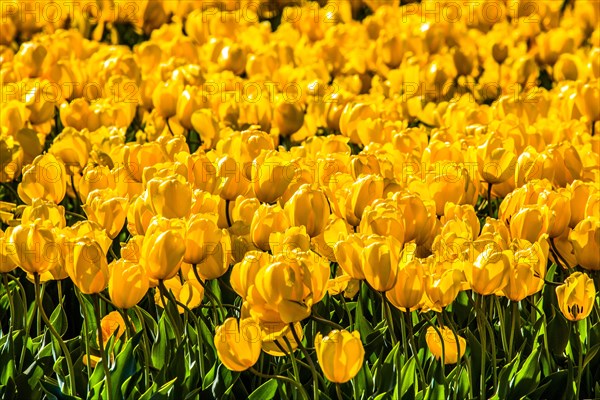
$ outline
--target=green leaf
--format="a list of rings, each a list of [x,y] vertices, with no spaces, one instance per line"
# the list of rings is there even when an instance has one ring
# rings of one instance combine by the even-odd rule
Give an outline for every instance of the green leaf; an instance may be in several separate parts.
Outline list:
[[[591,347],[584,359],[583,365],[582,369],[586,369],[585,368],[594,358],[597,354],[600,349],[600,343],[598,343]]]
[[[570,328],[566,320],[559,311],[555,316],[549,323],[547,327],[548,336],[547,334],[548,344],[549,350],[554,354],[558,355],[563,354],[568,342]]]
[[[503,367],[500,372],[498,380],[498,384],[497,395],[499,399],[503,399],[507,398],[507,392],[509,388],[510,383],[516,374],[518,370],[520,362],[520,354],[516,354],[518,355],[508,364]]]
[[[508,398],[520,398],[532,392],[538,387],[540,380],[540,363],[541,349],[540,347],[536,347],[529,356],[511,382],[509,394]]]
[[[277,392],[278,382],[274,379],[270,379],[259,387],[249,395],[248,400],[269,400],[274,398]]]
[[[68,327],[68,319],[66,314],[63,308],[59,304],[54,310],[50,317],[50,321],[52,325],[60,335],[60,336],[64,336],[67,331]]]
[[[416,361],[415,357],[411,357],[405,364],[402,369],[402,374],[401,372],[402,380],[400,383],[400,392],[399,394],[400,398],[414,398],[414,384],[416,380]]]

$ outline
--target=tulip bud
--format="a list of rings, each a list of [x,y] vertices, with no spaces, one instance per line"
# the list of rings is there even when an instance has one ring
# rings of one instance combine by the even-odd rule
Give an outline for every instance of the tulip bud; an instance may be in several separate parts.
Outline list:
[[[193,129],[191,121],[192,114],[198,109],[205,108],[208,104],[208,100],[197,87],[187,86],[183,91],[177,101],[176,112],[177,117],[181,125],[188,130]]]
[[[441,312],[442,308],[447,306],[455,300],[459,292],[463,289],[466,278],[463,271],[453,267],[445,269],[441,274],[437,274],[429,277],[426,282],[426,291],[427,299],[426,304],[429,309]]]
[[[249,286],[254,285],[256,276],[259,270],[272,262],[272,257],[267,253],[256,251],[248,251],[245,255],[242,261],[234,265],[231,273],[230,282],[232,287],[238,295],[245,299],[248,293]]]
[[[158,215],[168,218],[181,218],[189,215],[192,204],[192,187],[186,182],[184,178],[177,174],[166,178],[154,178],[147,182],[148,200],[153,212]]]
[[[230,263],[232,262],[232,248],[230,235],[227,230],[223,229],[220,233],[220,241],[215,244],[212,252],[207,254],[206,258],[197,266],[199,276],[204,280],[209,280],[216,279],[224,275],[228,271]]]
[[[539,206],[535,205],[531,205],[523,208],[511,218],[510,223],[510,228],[511,236],[514,238],[524,239],[532,243],[537,241],[543,233],[548,233],[553,223],[554,219],[549,208],[545,205]]]
[[[261,340],[262,336],[260,327],[253,319],[249,318],[242,319],[238,324],[238,319],[232,318],[227,318],[224,323],[216,328],[214,339],[214,344],[221,362],[229,369],[233,371],[243,371],[251,367],[257,362],[261,352]]]
[[[253,166],[251,176],[255,195],[262,203],[274,203],[286,190],[288,186],[292,181],[295,175],[295,166],[288,160],[283,157],[282,154],[274,150],[263,150],[260,154],[253,162]]]
[[[52,269],[60,260],[60,249],[57,243],[56,237],[49,222],[38,219],[27,224],[21,224],[13,228],[6,243],[6,250],[9,257],[21,268],[29,274],[42,274]]]
[[[108,262],[107,264],[106,254],[98,241],[84,237],[69,244],[70,249],[66,264],[66,269],[69,276],[82,293],[88,294],[101,293],[107,286],[109,278]]]
[[[415,259],[411,260],[405,260],[404,257],[401,257],[395,285],[390,290],[385,293],[387,299],[397,308],[402,311],[414,311],[421,307],[425,293],[425,287],[424,266],[420,261]]]
[[[312,237],[318,236],[324,229],[329,220],[330,212],[329,204],[326,196],[323,190],[304,184],[298,189],[285,205],[285,210],[288,216],[292,226],[304,226],[308,235]]]
[[[171,220],[158,217],[154,217],[147,230],[143,243],[140,263],[144,268],[149,278],[157,280],[166,280],[175,276],[180,268],[185,252],[185,225],[181,220],[173,219]]]
[[[344,330],[333,330],[324,337],[320,332],[315,337],[315,349],[318,361],[325,376],[329,380],[337,384],[347,382],[356,376],[362,367],[365,353],[363,345],[358,331],[351,332]]]
[[[600,222],[597,217],[589,216],[584,219],[576,225],[569,235],[569,239],[572,243],[577,262],[582,268],[589,270],[600,270]]]
[[[281,136],[288,137],[302,128],[305,118],[303,109],[299,103],[292,103],[284,101],[280,101],[275,107],[272,120],[274,126],[278,129]]]
[[[398,270],[399,255],[402,249],[402,243],[393,237],[384,237],[370,236],[367,240],[367,245],[362,252],[361,259],[362,269],[366,280],[376,291],[384,292],[391,289],[396,282],[396,277]]]
[[[576,272],[565,279],[565,283],[555,288],[559,307],[565,317],[571,321],[578,321],[584,319],[589,316],[595,304],[596,290],[593,280],[586,273]]]
[[[178,99],[179,99],[183,88],[181,86],[179,81],[170,80],[168,81],[159,83],[154,90],[152,97],[153,104],[159,115],[166,119],[176,115]]]
[[[128,199],[124,197],[120,197],[115,190],[109,188],[105,189],[96,189],[89,194],[86,204],[82,207],[88,217],[88,219],[97,223],[105,229],[109,238],[113,239],[117,237],[124,225],[127,215],[127,211],[129,204]]]
[[[435,328],[430,326],[427,330],[426,337],[426,342],[429,349],[436,359],[440,359],[443,353],[444,364],[454,364],[458,362],[458,359],[462,358],[466,349],[466,340],[447,327],[437,328],[441,331],[439,335]]]
[[[124,309],[128,309],[136,306],[139,302],[147,293],[149,286],[149,280],[144,270],[140,265],[122,258],[111,263],[110,267],[110,276],[108,284],[108,292],[112,302],[118,307]]]
[[[50,153],[36,156],[32,164],[26,166],[23,170],[22,182],[18,186],[19,197],[27,204],[32,204],[33,199],[39,198],[59,204],[63,199],[66,193],[67,177],[65,166],[63,162]]]

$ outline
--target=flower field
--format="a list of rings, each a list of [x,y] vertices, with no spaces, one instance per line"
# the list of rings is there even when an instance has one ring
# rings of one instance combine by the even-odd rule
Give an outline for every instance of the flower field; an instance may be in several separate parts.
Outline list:
[[[600,0],[89,0],[5,1],[0,5],[0,399],[136,399],[294,399],[600,399],[600,133]]]

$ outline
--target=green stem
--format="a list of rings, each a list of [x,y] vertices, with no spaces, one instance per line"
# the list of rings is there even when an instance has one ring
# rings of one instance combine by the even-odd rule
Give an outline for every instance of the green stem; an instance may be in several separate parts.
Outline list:
[[[197,264],[192,264],[192,270],[196,278],[200,284],[204,289],[205,295],[211,300],[211,304],[213,308],[213,316],[215,324],[217,324],[221,321],[225,319],[222,317],[227,315],[227,311],[224,308],[221,302],[216,297],[213,293],[211,289],[201,278],[197,270]],[[216,305],[218,305],[220,311],[224,314],[218,314],[216,309]]]
[[[144,317],[140,310],[140,307],[136,305],[134,308],[136,314],[140,322],[140,327],[142,331],[143,339],[143,345],[142,347],[144,355],[145,362],[144,363],[144,368],[145,388],[149,388],[148,387],[150,380],[150,372],[151,360],[149,348],[149,341],[145,327]]]
[[[304,400],[309,400],[308,394],[306,392],[303,386],[298,382],[289,378],[283,376],[277,375],[268,375],[258,371],[252,367],[248,370],[257,376],[266,379],[274,379],[282,381],[287,383],[295,387],[303,396]]]
[[[318,374],[315,366],[311,357],[306,348],[303,344],[301,339],[299,338],[294,326],[294,323],[289,323],[292,334],[300,349],[304,355],[311,369],[312,374],[313,378],[313,397],[315,400],[319,398],[318,381]]]
[[[178,345],[181,343],[182,337],[181,331],[180,331],[178,322],[175,317],[170,311],[166,304],[165,297],[169,298],[169,293],[165,285],[163,280],[159,280],[159,290],[161,301],[164,311],[167,315],[171,322],[173,326],[174,332],[175,330],[176,341]]]
[[[343,292],[341,293],[340,294],[340,299],[343,306],[346,312],[349,319],[349,330],[353,330],[354,323],[353,322],[353,318],[351,313],[348,307],[344,296],[344,292]]]
[[[343,400],[343,398],[341,390],[341,385],[338,383],[336,383],[336,392],[338,400]]]
[[[513,349],[514,337],[517,329],[521,329],[517,327],[520,318],[519,311],[518,303],[511,300],[511,327],[509,336],[508,349],[508,360],[511,361],[512,359]]]
[[[177,300],[175,300],[177,305],[181,306],[185,311],[191,318],[197,331],[197,335],[199,343],[199,348],[197,356],[199,360],[201,376],[204,376],[205,367],[204,363],[203,348],[203,340],[202,335],[200,329],[199,321],[195,314],[189,309],[187,305],[184,304]]]
[[[418,359],[418,348],[416,345],[413,329],[412,319],[410,311],[405,311],[405,318],[406,324],[408,331],[408,335],[413,354],[417,361],[416,363],[419,374],[420,382],[423,387],[427,387],[426,382],[426,378],[421,364]]]
[[[382,304],[383,312],[385,316],[390,333],[392,346],[395,346],[397,342],[397,338],[395,332],[393,321],[393,318],[389,304],[386,297],[384,293],[380,293]],[[405,356],[407,355],[406,348],[404,348]]]
[[[107,396],[108,400],[112,400],[112,388],[111,377],[109,367],[109,358],[105,351],[103,334],[101,324],[100,301],[100,297],[92,295],[96,321],[97,327],[98,339],[102,362],[106,380],[107,390],[108,395]]]
[[[8,334],[9,336],[8,340],[10,341],[10,346],[12,354],[10,358],[14,360],[14,352],[15,350],[13,334],[13,328],[15,325],[15,313],[14,304],[11,291],[9,285],[8,277],[7,273],[2,273],[3,280],[5,288],[9,303],[10,315],[10,321]]]
[[[321,316],[316,315],[314,311],[313,312],[310,317],[312,319],[317,322],[319,322],[330,326],[335,329],[339,330],[343,330],[344,328],[340,325],[334,322],[320,317]]]
[[[574,322],[573,325],[575,333],[577,338],[578,354],[578,368],[576,382],[576,394],[575,398],[577,399],[581,398],[580,396],[581,380],[583,373],[583,346],[581,342],[581,338],[578,325],[578,322]]]
[[[73,363],[71,358],[70,353],[64,342],[59,334],[55,329],[49,320],[44,311],[40,294],[40,275],[34,272],[35,294],[38,310],[38,312],[49,330],[58,342],[60,347],[67,362],[68,371],[69,375],[69,381],[70,389],[69,394],[75,396],[76,394],[75,377]]]
[[[480,375],[480,388],[481,398],[486,398],[486,374],[485,372],[487,347],[486,344],[486,331],[485,324],[483,321],[483,308],[481,303],[485,300],[482,295],[478,295],[476,301],[476,310],[478,330],[480,337],[481,346]]]
[[[75,285],[74,290],[80,304],[80,307],[83,313],[84,318],[83,325],[85,339],[84,340],[84,344],[87,360],[87,369],[88,381],[90,380],[91,374],[91,357],[90,353],[89,340],[88,321],[90,321],[89,316],[87,312],[87,308],[81,296],[79,289]]]
[[[288,353],[291,361],[294,374],[296,381],[300,382],[300,377],[297,363],[294,354],[294,350],[290,342],[286,336],[284,334],[283,339],[288,349]],[[294,398],[296,398],[296,393],[294,393]],[[275,343],[278,344],[277,341],[276,339]]]

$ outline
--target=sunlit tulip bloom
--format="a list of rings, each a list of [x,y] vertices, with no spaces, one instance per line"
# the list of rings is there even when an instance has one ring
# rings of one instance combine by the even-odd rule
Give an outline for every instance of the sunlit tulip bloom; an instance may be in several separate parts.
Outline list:
[[[127,230],[134,235],[144,235],[152,219],[155,215],[150,204],[149,204],[147,191],[141,194],[143,195],[138,196],[131,201],[127,213]]]
[[[132,179],[138,182],[142,182],[143,173],[146,167],[149,167],[167,161],[167,155],[159,143],[155,142],[149,142],[142,144],[134,144],[130,143],[125,146],[123,150],[123,157],[124,167],[127,172],[126,179]]]
[[[182,92],[177,101],[176,112],[177,117],[182,126],[188,130],[193,128],[191,121],[191,117],[194,111],[208,106],[208,100],[201,92],[198,87],[191,86],[187,86]]]
[[[116,187],[115,176],[107,166],[90,163],[83,169],[81,177],[76,183],[78,193],[83,203],[86,203],[89,193],[97,189],[104,189],[108,188],[115,189]]]
[[[361,233],[372,235],[388,236],[392,236],[398,240],[402,245],[405,240],[404,236],[405,232],[404,221],[404,217],[399,209],[395,200],[391,199],[378,199],[364,209],[362,219],[359,226]]]
[[[262,342],[262,334],[259,324],[254,320],[250,318],[242,319],[238,324],[238,320],[234,318],[227,318],[224,323],[216,328],[214,339],[214,344],[221,362],[229,369],[233,371],[243,371],[251,367],[257,362],[261,352]]]
[[[54,228],[64,228],[66,225],[65,214],[65,210],[63,206],[57,205],[53,202],[46,201],[42,199],[34,199],[31,205],[24,208],[21,217],[21,224],[27,224],[33,222],[37,219],[41,219],[45,221],[49,221]]]
[[[14,263],[29,274],[42,274],[55,267],[60,260],[60,249],[52,226],[50,222],[38,219],[27,224],[21,224],[13,228],[7,241],[5,250]]]
[[[391,304],[402,311],[414,311],[421,307],[425,293],[425,284],[424,267],[418,259],[405,260],[401,254],[395,285],[384,294]]]
[[[189,183],[191,183],[194,189],[199,189],[211,193],[215,193],[215,189],[218,187],[219,181],[217,177],[217,168],[213,161],[203,152],[196,152],[193,154],[188,154],[184,152],[180,152],[175,156],[175,160],[184,164],[187,168],[187,179]]]
[[[400,253],[402,249],[402,243],[393,237],[381,237],[371,236],[367,238],[366,247],[362,250],[361,259],[362,269],[366,280],[376,291],[384,292],[391,289],[396,282],[396,278]]]
[[[220,239],[202,261],[197,266],[197,271],[202,280],[209,280],[216,279],[222,276],[227,272],[232,261],[232,247],[230,235],[227,230],[222,229]]]
[[[220,179],[220,195],[223,199],[231,201],[235,200],[240,195],[244,195],[248,191],[250,184],[250,180],[245,175],[242,167],[234,157],[226,155],[218,159],[217,166],[217,175]]]
[[[154,217],[146,232],[142,248],[142,256],[139,262],[144,268],[149,278],[157,280],[166,280],[175,276],[180,268],[185,252],[185,224],[180,220],[174,219],[170,220],[158,217]]]
[[[548,230],[550,238],[560,237],[569,228],[569,224],[571,217],[571,212],[569,191],[561,188],[557,191],[545,191],[541,193],[538,199],[538,204],[545,205],[549,208],[552,217],[551,219],[552,223]]]
[[[106,254],[98,241],[84,237],[68,244],[68,253],[66,257],[66,269],[71,279],[83,294],[89,294],[100,293],[107,287],[109,279],[109,272]]]
[[[195,278],[186,280],[182,283],[178,276],[164,281],[164,284],[167,290],[171,292],[177,301],[189,309],[194,309],[201,305],[204,295],[204,288]],[[168,305],[168,298],[162,296],[159,290],[156,290],[154,298],[156,305],[163,308],[163,300],[165,305]],[[178,304],[177,305],[178,312],[181,314],[185,313],[185,308]]]
[[[589,270],[600,270],[600,222],[598,217],[589,216],[578,223],[569,235],[569,239],[573,246],[575,256],[578,264],[583,268]]]
[[[272,233],[277,232],[285,232],[290,226],[288,218],[284,210],[278,205],[270,205],[262,204],[256,211],[252,220],[250,231],[253,243],[258,247],[264,251],[268,251],[270,248],[269,238]]]
[[[426,298],[425,304],[426,308],[439,312],[445,307],[452,303],[456,298],[459,292],[464,289],[464,285],[466,281],[465,272],[457,268],[450,267],[439,274],[437,274],[430,276],[426,279]]]
[[[344,383],[350,380],[356,376],[362,367],[365,351],[358,331],[351,332],[344,330],[333,330],[325,336],[318,332],[315,338],[315,348],[319,364],[326,378],[332,382],[337,383]]]
[[[134,262],[122,258],[112,262],[109,266],[110,277],[108,284],[108,292],[112,302],[119,308],[128,309],[134,307],[147,293],[149,286],[149,281],[142,267]]]
[[[441,219],[441,223],[445,223],[450,220],[455,219],[466,221],[469,225],[471,229],[472,237],[476,239],[479,235],[480,229],[480,222],[478,217],[473,206],[471,205],[456,205],[452,203],[447,203],[444,208],[444,215]]]
[[[548,207],[544,205],[540,206],[535,205],[531,205],[523,208],[513,216],[510,222],[510,230],[512,238],[524,239],[530,242],[536,242],[544,233],[548,233],[554,222],[554,217]]]
[[[296,169],[295,165],[289,160],[285,158],[278,152],[273,149],[268,151],[261,151],[260,155],[253,161],[252,172],[251,177],[255,195],[261,202],[272,203],[276,201],[285,191],[294,178]]]
[[[300,187],[288,201],[285,205],[285,210],[288,215],[290,222],[292,226],[304,226],[307,234],[311,237],[319,235],[324,229],[328,222],[330,214],[330,208],[329,203],[325,194],[321,189],[305,184]]]
[[[10,237],[12,228],[8,228],[6,232],[0,231],[0,274],[8,273],[14,270],[17,266],[15,258],[8,256],[15,253],[16,248],[13,244],[9,242]]]
[[[515,181],[517,186],[519,187],[528,182],[535,179],[546,179],[553,180],[555,173],[555,166],[550,156],[544,152],[538,153],[532,146],[528,146],[518,158],[515,169]]]
[[[154,178],[147,182],[148,199],[154,213],[167,218],[182,218],[189,214],[192,204],[192,187],[186,182],[184,178],[177,174],[166,178]]]
[[[113,335],[115,340],[119,340],[123,335],[126,331],[126,324],[120,312],[116,311],[112,311],[105,316],[101,319],[101,323],[103,345],[106,346]]]
[[[308,251],[311,247],[311,239],[306,232],[306,228],[303,224],[299,226],[294,226],[289,228],[284,232],[273,232],[269,237],[270,248],[274,254],[279,254],[281,253],[286,254],[295,249],[302,251]]]
[[[514,257],[511,250],[500,251],[499,247],[495,244],[488,244],[482,253],[481,252],[473,262],[467,262],[465,268],[465,275],[470,286],[473,291],[482,295],[489,295],[500,291],[507,285],[509,277],[510,270],[513,266]]]
[[[273,323],[264,323],[259,321],[262,333],[262,349],[264,352],[273,356],[284,356],[288,355],[290,351],[294,351],[298,346],[298,345],[289,324],[281,323],[277,324]],[[300,322],[294,323],[294,330],[298,338],[302,341],[304,334],[301,323]]]
[[[61,159],[67,168],[67,172],[70,174],[79,172],[87,163],[89,158],[89,154],[92,148],[91,144],[86,134],[80,132],[72,128],[65,128],[54,140],[48,151]]]
[[[425,181],[432,198],[435,202],[437,215],[443,215],[445,203],[452,202],[460,205],[465,204],[475,204],[477,197],[477,188],[473,179],[469,171],[466,167],[452,163],[446,163],[438,162],[431,167],[435,170],[427,173]]]
[[[176,115],[178,98],[179,99],[183,90],[179,81],[171,80],[164,82],[160,82],[154,90],[152,97],[153,104],[159,115],[166,119]]]
[[[267,253],[259,251],[248,251],[245,255],[242,261],[234,265],[231,272],[230,281],[232,287],[238,295],[245,299],[248,293],[249,286],[254,285],[256,276],[259,270],[272,262],[272,256]]]
[[[342,269],[351,277],[360,280],[366,279],[362,268],[361,255],[365,246],[364,235],[356,234],[351,234],[344,239],[337,242],[334,247],[334,251],[336,259]]]
[[[218,228],[215,216],[211,215],[195,214],[187,221],[187,229],[185,242],[186,246],[186,251],[184,257],[184,262],[191,264],[198,264],[204,261],[209,255],[213,253],[220,242],[223,235],[222,231]]]
[[[427,330],[426,335],[426,342],[430,351],[438,361],[443,356],[444,364],[455,364],[465,353],[467,343],[465,339],[454,332],[449,328],[445,327],[439,328],[440,334],[436,331],[436,329],[430,326]]]
[[[289,102],[281,100],[275,105],[272,120],[273,125],[279,130],[280,135],[286,137],[298,131],[302,126],[304,122],[304,111],[299,103]]]
[[[555,288],[559,307],[564,316],[569,320],[574,321],[578,321],[584,319],[590,315],[595,303],[596,289],[593,280],[585,273],[575,272],[565,279],[565,283]]]
[[[345,214],[346,219],[351,225],[355,226],[359,225],[366,207],[371,204],[377,199],[383,196],[384,183],[382,177],[377,175],[367,175],[359,177],[351,186],[349,195],[346,203]]]
[[[83,207],[84,211],[90,220],[96,222],[106,230],[108,236],[113,239],[119,234],[125,223],[129,204],[128,199],[124,197],[120,197],[116,191],[107,187],[106,189],[97,189],[91,192],[88,197],[87,202]]]
[[[404,233],[404,241],[409,242],[413,240],[418,244],[423,244],[430,238],[428,237],[436,221],[435,203],[430,200],[428,205],[422,200],[418,194],[407,192],[394,196],[398,204],[398,207],[402,214],[404,221],[405,232]]]
[[[543,235],[538,242],[532,243],[525,240],[514,240],[510,247],[514,254],[513,266],[509,271],[509,279],[507,285],[498,294],[503,295],[513,301],[520,301],[527,297],[540,291],[544,284],[544,279],[546,275],[549,250],[549,244],[546,235]]]
[[[570,193],[570,218],[569,225],[572,229],[581,221],[585,218],[586,205],[591,196],[598,191],[597,187],[591,182],[583,182],[578,180],[567,186],[567,189]]]
[[[34,158],[34,162],[23,169],[22,181],[18,187],[19,196],[26,204],[31,204],[33,199],[39,198],[59,204],[65,198],[67,182],[67,175],[64,163],[49,153]]]

